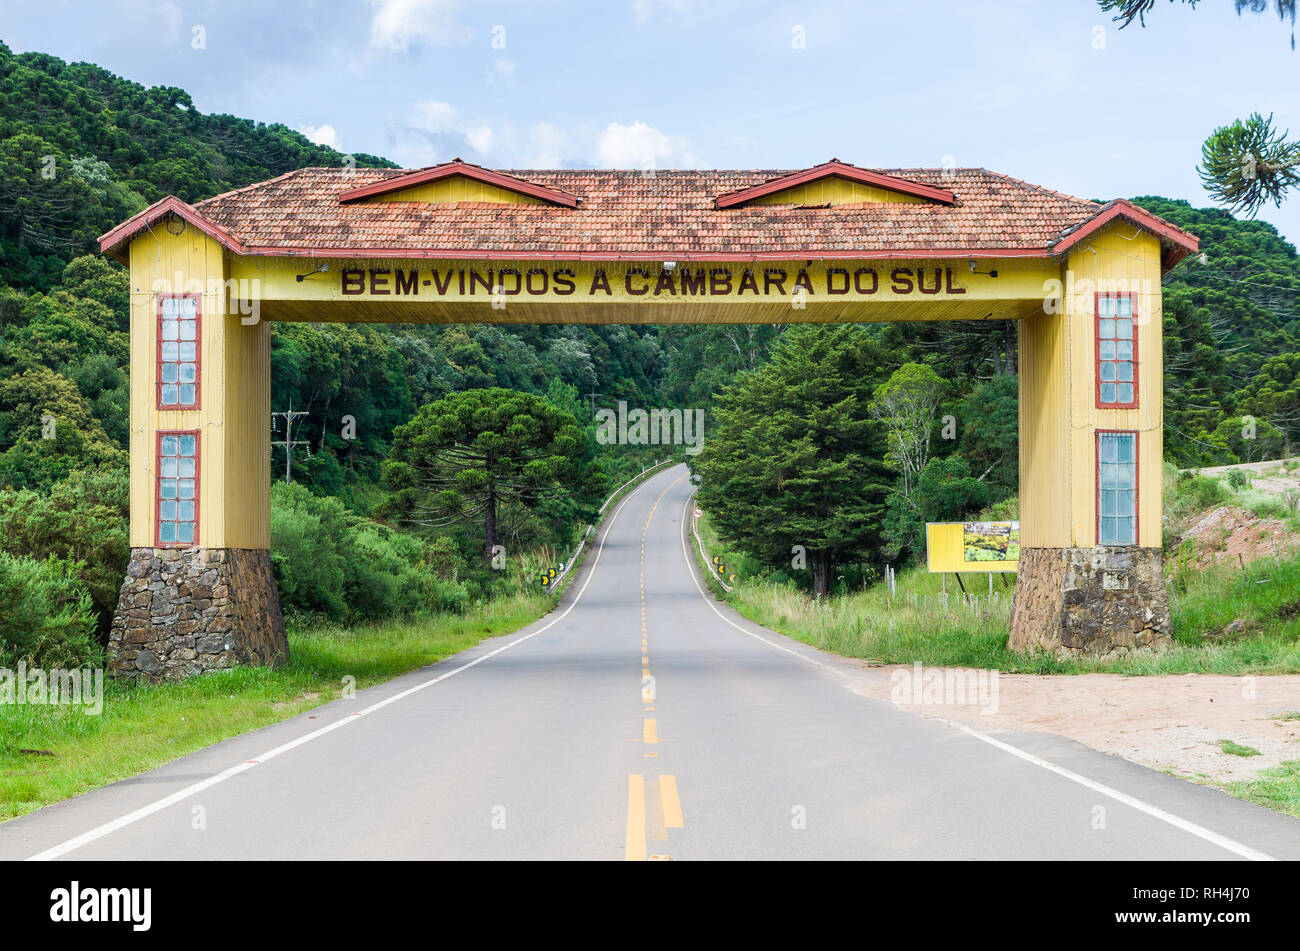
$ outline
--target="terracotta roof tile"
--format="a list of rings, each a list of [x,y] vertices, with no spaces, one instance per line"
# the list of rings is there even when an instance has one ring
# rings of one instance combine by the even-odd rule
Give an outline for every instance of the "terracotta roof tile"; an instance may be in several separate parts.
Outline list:
[[[741,257],[749,255],[799,257],[1012,251],[1051,254],[1056,243],[1117,203],[1101,205],[981,169],[894,169],[880,172],[953,192],[954,203],[865,203],[827,207],[749,204],[718,210],[714,199],[792,173],[779,170],[656,170],[652,178],[634,170],[508,170],[505,174],[579,198],[577,207],[477,202],[338,201],[340,194],[410,173],[405,170],[306,168],[196,203],[194,211],[233,237],[245,253],[401,256],[586,256]],[[1170,227],[1161,239],[1181,245],[1184,233]],[[130,236],[120,227],[111,232],[119,242]]]

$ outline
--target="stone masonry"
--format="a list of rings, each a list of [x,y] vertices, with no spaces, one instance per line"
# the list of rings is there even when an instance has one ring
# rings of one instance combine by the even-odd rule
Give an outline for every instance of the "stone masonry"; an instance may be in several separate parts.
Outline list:
[[[284,623],[268,551],[231,549],[173,549],[137,548],[132,551],[109,636],[109,676],[143,678],[155,681],[184,679],[207,671],[249,664],[280,664],[289,658]]]
[[[1044,650],[1059,656],[1086,654],[1109,660],[1138,649],[1167,647],[1173,645],[1168,595],[1162,571],[1162,552],[1159,548],[1098,547],[1094,548],[1026,548],[1021,550],[1015,604],[1008,647],[1017,650]]]

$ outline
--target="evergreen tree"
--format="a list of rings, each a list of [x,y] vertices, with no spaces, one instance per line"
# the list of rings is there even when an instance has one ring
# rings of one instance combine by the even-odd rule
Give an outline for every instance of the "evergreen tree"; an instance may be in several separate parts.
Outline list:
[[[879,381],[883,357],[870,334],[858,325],[811,325],[788,329],[768,364],[741,376],[719,396],[716,424],[707,435],[698,463],[703,478],[699,498],[722,533],[773,566],[790,565],[799,545],[806,553],[813,592],[818,596],[828,595],[833,566],[876,557],[881,543],[880,525],[890,482],[882,462],[885,450],[884,437],[868,411],[873,384]]]

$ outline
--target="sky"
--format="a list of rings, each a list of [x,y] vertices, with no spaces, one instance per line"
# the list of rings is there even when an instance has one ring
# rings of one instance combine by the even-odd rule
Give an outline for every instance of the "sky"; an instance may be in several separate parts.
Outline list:
[[[984,167],[1080,197],[1101,199],[1156,194],[1210,205],[1196,173],[1202,140],[1215,128],[1258,111],[1300,136],[1300,53],[1291,50],[1291,27],[1273,13],[1236,15],[1231,0],[1203,0],[1195,7],[1157,1],[1146,22],[1120,30],[1094,0],[900,0],[894,3],[631,0],[475,3],[452,0],[221,0],[217,2],[106,0],[0,0],[0,39],[14,49],[91,62],[142,84],[182,87],[200,110],[283,123],[341,151],[379,154],[409,168],[460,158],[497,168],[802,168],[834,158],[866,167]],[[1300,192],[1278,208],[1268,205],[1257,216],[1300,242]]]

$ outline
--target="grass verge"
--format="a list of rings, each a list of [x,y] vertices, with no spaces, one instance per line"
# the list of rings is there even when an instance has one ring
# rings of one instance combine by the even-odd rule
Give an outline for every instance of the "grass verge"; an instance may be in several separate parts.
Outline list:
[[[1235,796],[1296,817],[1300,819],[1300,760],[1293,760],[1263,771],[1253,779],[1227,785],[1226,790]]]
[[[1300,672],[1300,556],[1275,562],[1268,558],[1247,566],[1245,573],[1236,565],[1180,571],[1174,576],[1172,608],[1175,646],[1171,650],[1110,660],[1066,659],[1007,650],[1009,611],[981,609],[975,612],[959,606],[954,582],[948,580],[949,609],[940,607],[942,579],[918,567],[899,573],[895,596],[883,584],[817,601],[792,585],[740,579],[729,595],[714,591],[748,619],[818,648],[880,664],[922,664],[989,668],[1013,673],[1066,674],[1100,672],[1134,675],[1201,673],[1232,675],[1259,674],[1291,674]],[[707,512],[698,526],[708,552],[737,562],[745,556],[729,552],[709,523]],[[987,579],[979,577],[971,591],[985,596]]]
[[[294,622],[289,630],[292,661],[282,668],[238,668],[177,683],[158,685],[106,682],[103,710],[98,716],[73,707],[0,705],[0,821],[139,773],[215,743],[294,716],[341,696],[346,676],[354,678],[357,689],[377,684],[475,645],[483,639],[516,631],[544,615],[555,602],[540,593],[523,592],[492,601],[463,615],[443,615],[348,628],[326,623]]]

